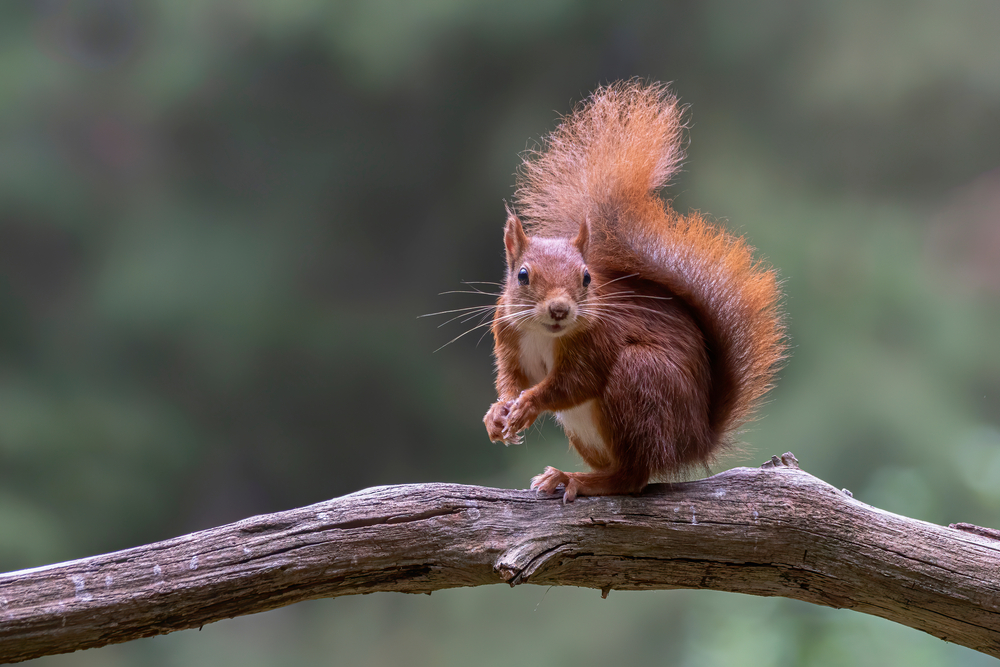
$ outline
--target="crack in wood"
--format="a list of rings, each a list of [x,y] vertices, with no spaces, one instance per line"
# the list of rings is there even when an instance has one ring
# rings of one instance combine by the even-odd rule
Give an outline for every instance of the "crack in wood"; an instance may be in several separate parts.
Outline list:
[[[976,525],[968,523],[952,523],[948,527],[958,530],[982,536],[994,540],[1000,540],[1000,530]]]

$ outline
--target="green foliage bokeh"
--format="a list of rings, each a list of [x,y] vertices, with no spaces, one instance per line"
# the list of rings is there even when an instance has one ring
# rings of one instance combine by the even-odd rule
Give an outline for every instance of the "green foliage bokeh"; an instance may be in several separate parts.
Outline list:
[[[1000,526],[1000,54],[995,45],[1000,7],[992,2],[649,2],[318,0],[43,0],[0,4],[0,572],[133,546],[249,516],[318,501],[374,484],[447,481],[521,487],[545,464],[577,466],[556,428],[534,428],[523,448],[489,444],[480,420],[493,397],[489,338],[473,333],[434,353],[464,329],[416,316],[489,301],[472,295],[437,295],[501,276],[503,208],[521,152],[599,83],[635,76],[669,82],[690,109],[689,158],[669,195],[678,209],[698,208],[745,235],[783,275],[793,355],[759,420],[747,430],[747,465],[791,449],[807,470],[873,505],[925,520]],[[38,661],[55,665],[488,664],[840,665],[978,665],[987,658],[878,619],[791,602],[694,591],[599,595],[596,591],[494,587],[415,597],[384,595],[321,601],[159,638]]]

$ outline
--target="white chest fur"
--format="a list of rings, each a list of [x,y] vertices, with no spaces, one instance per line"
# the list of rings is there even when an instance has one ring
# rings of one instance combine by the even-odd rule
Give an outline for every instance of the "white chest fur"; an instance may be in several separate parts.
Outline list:
[[[548,375],[554,365],[554,355],[555,339],[544,335],[530,332],[521,334],[520,342],[520,365],[532,386],[537,384]]]
[[[597,407],[593,399],[572,408],[556,413],[556,418],[567,433],[572,435],[578,448],[590,451],[591,457],[584,451],[579,452],[585,457],[601,459],[605,456],[606,446],[597,424],[595,411]],[[523,333],[520,340],[520,360],[521,367],[531,384],[535,385],[542,381],[552,370],[554,365],[555,339],[541,334]]]
[[[597,424],[595,411],[597,407],[594,400],[590,400],[567,410],[557,413],[556,416],[566,432],[574,437],[574,443],[585,459],[601,459],[605,457],[606,444],[601,434]]]

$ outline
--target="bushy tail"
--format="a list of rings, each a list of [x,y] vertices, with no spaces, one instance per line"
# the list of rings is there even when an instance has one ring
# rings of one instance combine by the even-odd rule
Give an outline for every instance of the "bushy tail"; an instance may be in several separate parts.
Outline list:
[[[515,195],[517,212],[536,234],[543,236],[574,235],[582,223],[606,207],[612,207],[618,215],[639,214],[660,201],[654,194],[670,180],[684,156],[681,147],[683,124],[677,99],[661,84],[644,85],[638,79],[599,88],[556,128],[540,149],[525,153]]]
[[[754,258],[753,251],[742,238],[730,234],[696,214],[682,216],[669,209],[657,193],[674,174],[682,157],[682,110],[664,85],[631,80],[600,88],[559,125],[540,149],[526,153],[515,196],[515,209],[533,235],[573,238],[584,221],[590,226],[592,256],[586,260],[596,268],[638,275],[660,284],[688,303],[706,338],[713,374],[711,425],[719,440],[730,440],[735,429],[751,417],[785,355],[784,330],[779,304],[780,292],[775,272]]]

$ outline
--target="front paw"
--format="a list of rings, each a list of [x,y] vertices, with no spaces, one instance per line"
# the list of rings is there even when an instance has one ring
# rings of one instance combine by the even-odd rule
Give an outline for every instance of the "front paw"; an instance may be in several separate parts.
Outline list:
[[[514,401],[496,401],[489,409],[484,418],[484,423],[488,432],[491,442],[500,442],[505,440],[504,435],[504,430],[507,426],[508,422],[508,413]]]
[[[532,425],[540,413],[531,399],[523,392],[510,406],[506,418],[506,424],[502,433],[505,442],[519,444],[524,440],[519,434]]]

